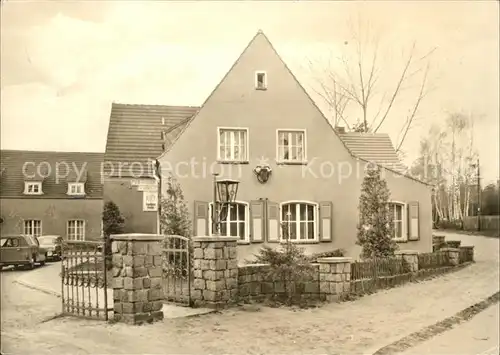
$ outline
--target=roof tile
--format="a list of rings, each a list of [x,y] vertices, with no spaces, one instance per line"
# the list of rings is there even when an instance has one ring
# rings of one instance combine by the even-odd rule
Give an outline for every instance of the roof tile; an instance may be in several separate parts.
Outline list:
[[[130,176],[134,177],[151,176],[152,172],[150,160],[158,157],[164,151],[164,139],[167,134],[162,134],[184,122],[191,117],[198,111],[199,107],[183,106],[148,105],[137,105],[113,103],[112,106],[106,146],[104,170],[107,176]]]
[[[102,198],[102,187],[100,170],[103,157],[103,153],[60,152],[36,151],[0,150],[0,157],[3,171],[0,188],[0,198],[67,198],[67,182],[76,182],[75,175],[81,176],[79,182],[86,182],[85,190],[88,198]],[[44,194],[39,196],[27,196],[23,194],[25,181],[43,181],[42,190]]]

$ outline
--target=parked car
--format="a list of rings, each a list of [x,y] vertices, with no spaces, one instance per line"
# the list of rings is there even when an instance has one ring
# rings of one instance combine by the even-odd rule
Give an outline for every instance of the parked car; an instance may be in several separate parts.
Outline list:
[[[8,235],[0,237],[0,269],[6,266],[27,266],[30,270],[34,268],[36,264],[43,266],[46,261],[46,250],[41,247],[36,237],[24,235]]]
[[[39,243],[42,248],[46,250],[47,261],[56,261],[61,260],[62,256],[62,238],[57,235],[44,235],[37,238]]]

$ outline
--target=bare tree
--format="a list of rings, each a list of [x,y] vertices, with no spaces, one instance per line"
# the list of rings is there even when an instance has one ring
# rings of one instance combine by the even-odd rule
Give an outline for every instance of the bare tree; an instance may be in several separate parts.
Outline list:
[[[478,154],[474,144],[474,125],[479,116],[473,114],[451,113],[442,125],[433,125],[427,136],[421,140],[420,156],[412,167],[412,173],[435,186],[432,199],[433,207],[437,217],[442,220],[460,221],[469,214],[471,184],[474,180],[475,170],[472,164],[476,161]]]
[[[381,78],[383,63],[380,53],[380,35],[368,25],[358,21],[358,26],[356,27],[349,23],[350,31],[352,35],[351,43],[354,48],[354,58],[349,58],[344,51],[336,60],[337,68],[329,61],[328,66],[316,80],[318,88],[314,90],[326,103],[334,115],[334,123],[344,122],[349,130],[353,122],[345,117],[346,107],[353,107],[360,112],[361,117],[357,119],[356,131],[370,132],[377,132],[382,126],[391,113],[397,100],[411,79],[423,71],[419,92],[407,118],[403,121],[399,140],[396,146],[400,150],[416,119],[419,108],[428,91],[428,78],[430,57],[435,48],[418,59],[416,52],[416,42],[413,43],[409,52],[405,57],[404,63],[393,87],[389,90],[382,90]],[[377,103],[379,95],[381,100]],[[346,40],[345,45],[350,43]],[[310,63],[313,70],[314,66]]]

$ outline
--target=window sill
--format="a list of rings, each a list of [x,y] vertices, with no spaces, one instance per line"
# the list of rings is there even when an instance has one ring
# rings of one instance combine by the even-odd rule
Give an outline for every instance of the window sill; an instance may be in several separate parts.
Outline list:
[[[309,163],[306,161],[276,161],[276,164],[279,165],[306,165]]]
[[[242,240],[238,240],[237,243],[239,245],[250,245],[251,243],[250,241]]]
[[[43,192],[37,193],[30,193],[24,192],[23,194],[27,196],[40,196],[45,194]]]
[[[217,163],[220,164],[227,164],[238,165],[249,164],[249,162],[248,160],[240,161],[235,161],[221,160],[217,160]]]
[[[267,87],[256,87],[255,90],[262,91],[266,91],[267,89]]]
[[[409,242],[407,241],[409,240],[405,239],[401,238],[403,239],[392,239],[397,243],[404,243]]]
[[[87,195],[85,194],[67,194],[67,196],[77,198],[83,198]]]
[[[321,242],[317,240],[292,240],[291,243],[296,244],[318,244]],[[286,240],[282,240],[281,239],[280,244],[284,244],[288,242]]]

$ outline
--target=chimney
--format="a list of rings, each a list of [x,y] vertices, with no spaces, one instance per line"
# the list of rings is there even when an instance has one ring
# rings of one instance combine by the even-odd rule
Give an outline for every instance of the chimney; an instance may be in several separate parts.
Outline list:
[[[345,134],[345,127],[340,126],[336,126],[335,129],[335,131],[339,134]]]

